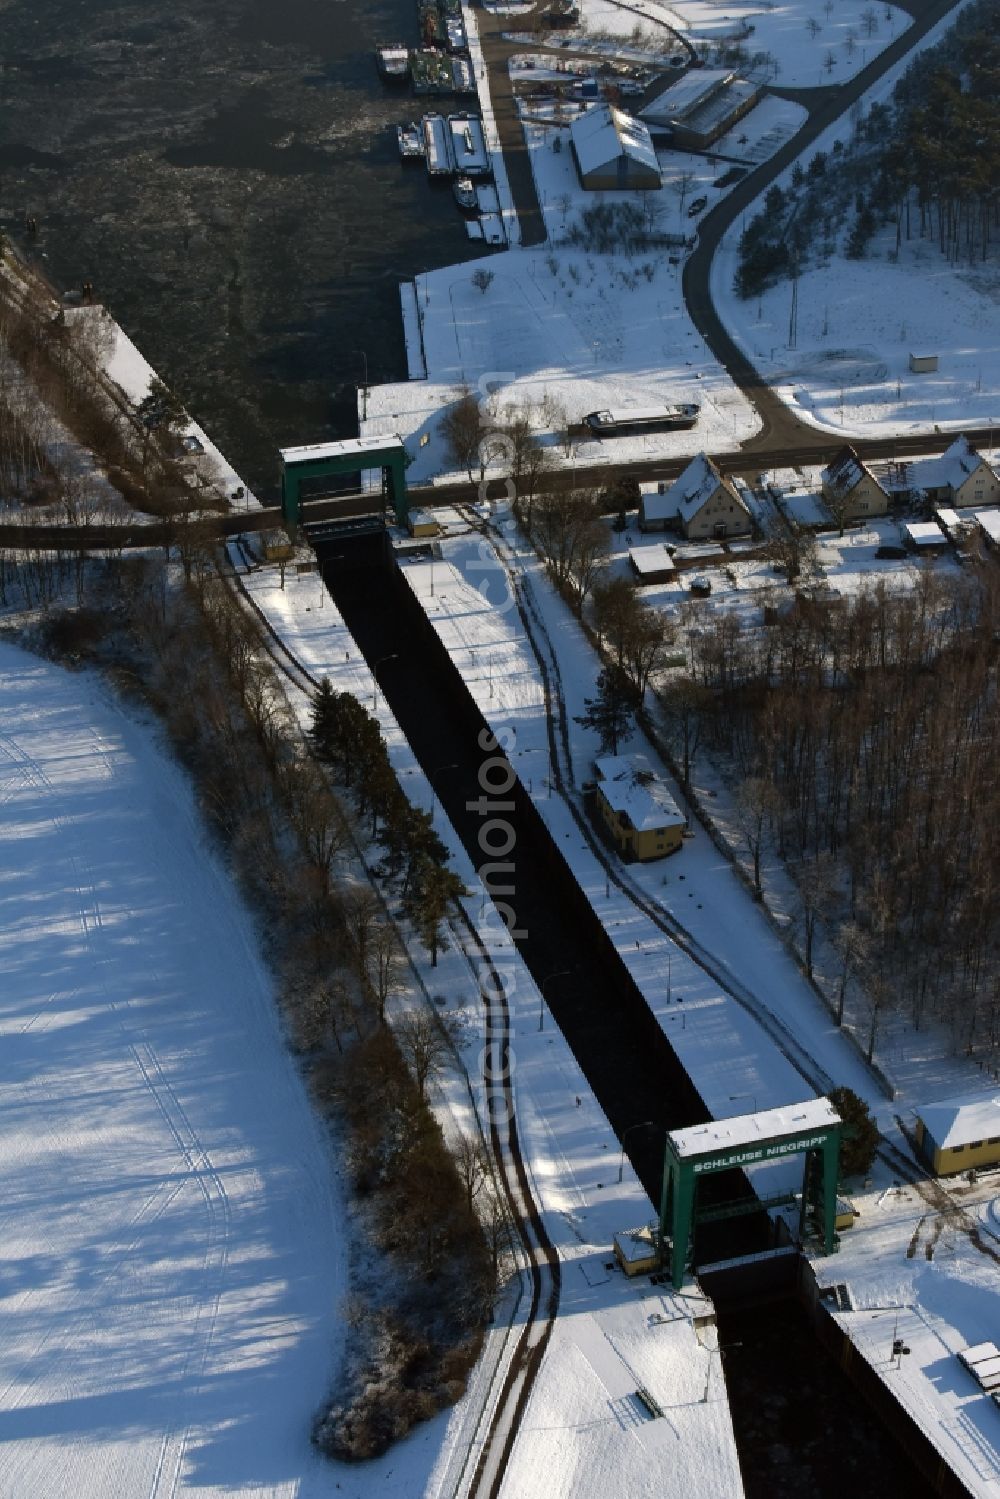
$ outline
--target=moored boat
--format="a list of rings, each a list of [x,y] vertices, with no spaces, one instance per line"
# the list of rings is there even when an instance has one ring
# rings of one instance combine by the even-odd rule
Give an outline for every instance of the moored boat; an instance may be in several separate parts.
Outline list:
[[[432,177],[450,176],[454,173],[455,165],[451,147],[450,135],[446,120],[438,113],[429,113],[422,118],[422,129],[428,174]]]
[[[409,59],[409,50],[403,43],[377,43],[376,48],[376,59],[379,72],[386,81],[395,82],[402,82],[408,77],[410,68]]]
[[[425,154],[425,146],[423,134],[420,125],[412,121],[406,124],[401,124],[396,127],[399,152],[401,157],[405,161],[418,161],[423,159]]]
[[[478,205],[475,185],[470,177],[464,176],[456,179],[452,188],[455,199],[458,205],[464,212],[477,212]]]

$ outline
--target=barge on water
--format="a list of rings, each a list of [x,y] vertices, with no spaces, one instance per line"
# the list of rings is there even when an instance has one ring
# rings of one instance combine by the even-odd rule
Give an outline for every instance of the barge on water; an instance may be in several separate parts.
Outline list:
[[[456,114],[448,116],[448,123],[451,148],[457,171],[469,177],[484,177],[490,174],[490,155],[485,142],[482,121],[479,117],[465,114]]]
[[[423,48],[410,53],[410,64],[413,92],[418,95],[470,94],[475,92],[475,81],[471,63],[468,58],[452,56],[438,50]]]
[[[447,122],[440,114],[432,113],[423,116],[422,129],[428,175],[432,177],[441,177],[454,175],[455,163],[451,148],[451,137]]]
[[[410,52],[404,43],[387,43],[381,42],[376,45],[376,60],[379,72],[385,81],[392,82],[404,82],[410,73]]]

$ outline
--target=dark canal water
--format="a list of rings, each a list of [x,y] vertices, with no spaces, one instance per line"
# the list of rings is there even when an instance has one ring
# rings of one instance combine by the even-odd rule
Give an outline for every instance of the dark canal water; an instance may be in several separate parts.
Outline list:
[[[353,432],[355,386],[362,382],[365,356],[372,384],[406,375],[397,285],[422,270],[470,256],[470,243],[449,192],[431,187],[422,169],[399,164],[393,126],[413,113],[417,101],[380,83],[371,53],[376,40],[417,37],[413,0],[114,0],[14,0],[4,7],[0,46],[0,226],[21,244],[26,214],[39,221],[35,250],[59,287],[71,287],[86,278],[253,486],[273,494],[277,446]]]

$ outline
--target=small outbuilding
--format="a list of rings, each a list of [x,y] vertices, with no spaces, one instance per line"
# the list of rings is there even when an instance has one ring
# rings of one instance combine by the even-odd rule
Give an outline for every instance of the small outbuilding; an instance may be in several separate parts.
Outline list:
[[[949,545],[949,539],[936,521],[928,522],[904,522],[900,528],[903,541],[909,550],[921,554],[946,549]]]
[[[598,778],[595,789],[597,809],[618,851],[624,858],[645,861],[666,857],[681,846],[687,821],[659,775],[643,756],[608,756],[599,757],[594,763]]]
[[[582,187],[592,190],[656,190],[662,186],[661,172],[649,132],[644,124],[612,105],[600,104],[589,109],[571,125],[571,147]]]
[[[615,1257],[627,1277],[649,1274],[659,1269],[661,1250],[655,1227],[644,1226],[636,1229],[619,1231],[614,1235],[613,1244]]]
[[[934,1173],[942,1175],[978,1168],[987,1168],[1000,1164],[1000,1094],[995,1092],[984,1096],[965,1096],[937,1102],[918,1110],[916,1133],[918,1146]]]
[[[938,355],[921,355],[911,352],[909,356],[909,371],[915,373],[932,373],[938,371]]]
[[[653,543],[648,545],[629,548],[628,554],[631,567],[640,586],[673,581],[677,572],[672,554],[663,543]]]
[[[435,536],[440,533],[440,526],[432,514],[425,510],[417,508],[411,508],[408,513],[407,524],[410,535],[414,537],[424,537]]]

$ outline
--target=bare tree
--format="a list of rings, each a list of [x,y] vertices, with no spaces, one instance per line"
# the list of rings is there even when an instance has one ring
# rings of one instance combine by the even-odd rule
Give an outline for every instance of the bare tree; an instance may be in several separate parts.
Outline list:
[[[384,1025],[387,1004],[390,996],[399,989],[399,946],[394,929],[387,923],[379,922],[372,929],[369,939],[367,957],[367,983],[374,1002],[379,1023]]]
[[[463,1134],[458,1145],[452,1152],[452,1157],[466,1196],[466,1200],[469,1211],[473,1212],[475,1200],[480,1190],[490,1180],[490,1163],[488,1154],[480,1138]]]
[[[780,803],[780,796],[773,782],[768,778],[759,775],[747,778],[740,787],[736,799],[736,812],[738,824],[753,864],[753,886],[755,898],[760,900],[762,896],[761,867],[764,835],[769,819],[773,817]]]
[[[444,1071],[449,1061],[454,1060],[459,1029],[452,1017],[436,1015],[427,1008],[410,1012],[396,1029],[401,1047],[409,1065],[422,1100],[426,1100],[428,1086]]]
[[[458,400],[450,406],[438,424],[438,430],[445,442],[450,460],[466,471],[470,483],[475,483],[475,473],[478,465],[481,483],[484,473],[480,451],[483,432],[479,403],[467,385],[460,388]]]

